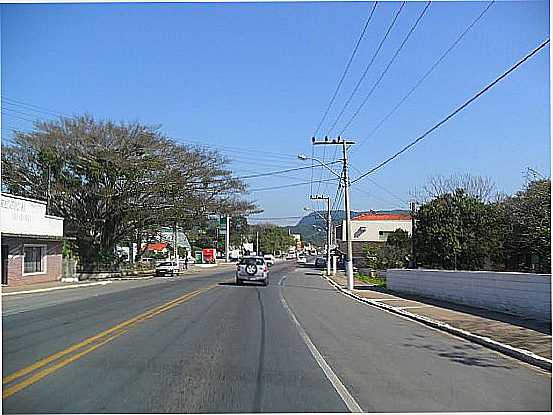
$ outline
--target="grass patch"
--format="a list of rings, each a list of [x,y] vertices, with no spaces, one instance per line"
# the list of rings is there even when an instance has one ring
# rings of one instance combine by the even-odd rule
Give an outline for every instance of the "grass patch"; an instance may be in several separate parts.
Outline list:
[[[378,276],[369,276],[362,274],[358,274],[354,276],[356,277],[355,278],[368,284],[370,284],[382,287],[386,287],[386,280]]]

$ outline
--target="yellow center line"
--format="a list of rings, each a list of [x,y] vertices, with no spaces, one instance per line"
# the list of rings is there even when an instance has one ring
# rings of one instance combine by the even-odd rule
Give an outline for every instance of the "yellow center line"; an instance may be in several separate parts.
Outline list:
[[[205,288],[193,291],[138,315],[128,320],[118,324],[91,337],[73,345],[59,352],[55,353],[9,375],[5,376],[2,380],[3,385],[10,383],[67,355],[83,348],[101,339],[102,341],[66,359],[59,362],[52,366],[37,373],[25,380],[17,384],[4,389],[1,397],[4,399],[12,395],[72,362],[87,354],[124,333],[126,333],[130,327],[167,311],[180,304],[191,299],[196,296],[209,290],[218,284],[214,284]],[[102,339],[110,335],[107,339]]]
[[[65,366],[77,360],[114,339],[127,332],[129,330],[122,330],[122,331],[70,357],[57,363],[54,365],[40,371],[21,382],[7,388],[4,388],[2,394],[2,399],[5,399],[35,383]]]

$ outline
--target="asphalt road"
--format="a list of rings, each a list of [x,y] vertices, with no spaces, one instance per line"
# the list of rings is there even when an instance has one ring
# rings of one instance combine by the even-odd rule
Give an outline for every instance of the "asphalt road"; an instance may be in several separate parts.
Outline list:
[[[276,264],[271,270],[269,286],[252,285],[234,286],[232,269],[183,278],[116,283],[108,285],[2,298],[3,365],[3,412],[8,413],[103,413],[184,412],[188,413],[303,412],[346,412],[358,409],[369,412],[478,411],[551,411],[551,378],[549,374],[471,343],[357,302],[335,291],[313,269],[297,267],[294,262]]]

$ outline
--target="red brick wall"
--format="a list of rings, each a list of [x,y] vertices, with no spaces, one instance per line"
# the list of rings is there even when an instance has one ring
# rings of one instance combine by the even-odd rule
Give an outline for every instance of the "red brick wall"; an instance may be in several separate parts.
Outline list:
[[[55,242],[16,238],[2,238],[2,244],[7,244],[9,248],[8,269],[8,286],[16,286],[61,280],[62,274],[62,265],[61,242]],[[23,266],[23,244],[45,244],[47,253],[46,262],[46,274],[25,275],[22,274]]]

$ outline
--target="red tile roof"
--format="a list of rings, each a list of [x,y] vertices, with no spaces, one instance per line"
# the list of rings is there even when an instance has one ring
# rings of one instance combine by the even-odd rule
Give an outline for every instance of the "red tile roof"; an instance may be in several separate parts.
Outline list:
[[[352,220],[361,221],[377,221],[384,220],[382,221],[389,220],[411,220],[411,216],[404,214],[386,214],[368,213],[360,214],[352,218]]]
[[[150,243],[148,244],[147,245],[146,250],[155,251],[161,251],[167,247],[168,243]]]

